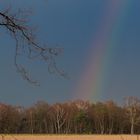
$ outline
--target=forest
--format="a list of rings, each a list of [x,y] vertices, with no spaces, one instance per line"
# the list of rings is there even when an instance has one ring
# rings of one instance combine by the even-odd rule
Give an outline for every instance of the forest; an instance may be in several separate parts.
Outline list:
[[[103,102],[98,102],[94,103],[89,101],[80,100],[70,101],[63,103],[48,104],[48,103],[43,101],[39,101],[33,105],[29,107],[16,106],[10,105],[4,103],[0,103],[0,133],[3,134],[60,134],[140,134],[140,100],[135,97],[126,97],[124,100],[123,105],[119,105],[111,100]]]

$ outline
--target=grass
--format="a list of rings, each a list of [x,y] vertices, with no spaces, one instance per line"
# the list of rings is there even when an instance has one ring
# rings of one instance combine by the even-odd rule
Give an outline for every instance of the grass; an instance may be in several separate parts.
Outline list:
[[[12,134],[14,135],[6,134],[8,135],[1,134],[0,136],[0,140],[140,140],[140,136],[138,135],[40,135],[36,134],[34,135],[22,134],[16,135]]]

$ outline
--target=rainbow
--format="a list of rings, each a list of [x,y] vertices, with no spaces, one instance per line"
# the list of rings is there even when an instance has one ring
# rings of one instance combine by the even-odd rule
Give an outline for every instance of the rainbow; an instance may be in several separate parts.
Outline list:
[[[75,97],[79,99],[95,100],[95,101],[101,98],[104,96],[104,92],[110,83],[106,82],[109,77],[110,69],[112,62],[112,58],[114,53],[117,48],[117,35],[119,31],[120,29],[121,31],[121,23],[123,23],[123,16],[126,12],[127,11],[130,4],[130,0],[109,0],[107,1],[108,3],[106,9],[103,15],[97,31],[96,35],[93,39],[92,44],[90,48],[85,68],[81,74],[80,79],[79,79],[75,89],[74,88]]]

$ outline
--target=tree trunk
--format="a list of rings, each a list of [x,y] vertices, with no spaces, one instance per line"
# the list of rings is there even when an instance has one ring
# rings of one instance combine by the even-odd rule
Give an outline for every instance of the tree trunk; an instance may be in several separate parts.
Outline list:
[[[134,133],[134,118],[132,118],[131,121],[131,135],[135,134]]]

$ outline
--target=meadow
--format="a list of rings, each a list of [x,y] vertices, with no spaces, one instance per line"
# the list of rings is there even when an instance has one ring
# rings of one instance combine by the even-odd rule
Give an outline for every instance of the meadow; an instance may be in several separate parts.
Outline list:
[[[139,140],[140,138],[140,136],[138,135],[1,135],[0,138],[0,140]]]

